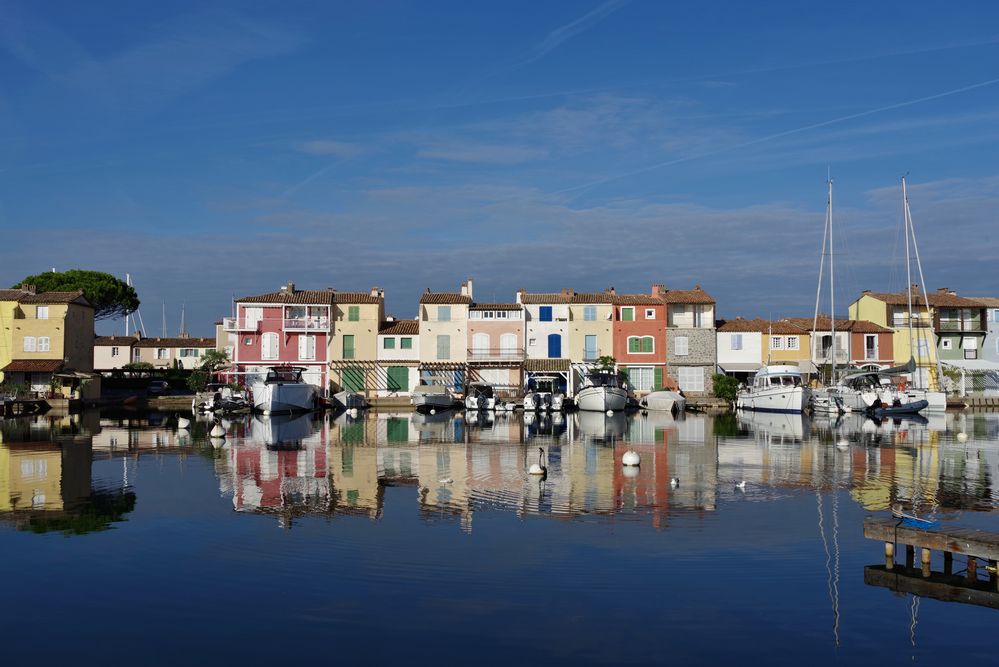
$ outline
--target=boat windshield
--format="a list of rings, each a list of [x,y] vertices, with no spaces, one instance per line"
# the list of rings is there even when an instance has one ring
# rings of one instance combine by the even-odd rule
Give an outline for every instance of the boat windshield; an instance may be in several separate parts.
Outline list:
[[[264,382],[268,384],[275,383],[302,383],[302,368],[294,367],[273,367],[269,369]]]
[[[592,373],[586,377],[590,386],[599,387],[605,386],[608,387],[617,387],[618,383],[617,376],[612,373]]]
[[[488,398],[493,397],[494,393],[492,385],[488,385],[472,384],[470,387],[471,393],[476,396],[482,396]]]

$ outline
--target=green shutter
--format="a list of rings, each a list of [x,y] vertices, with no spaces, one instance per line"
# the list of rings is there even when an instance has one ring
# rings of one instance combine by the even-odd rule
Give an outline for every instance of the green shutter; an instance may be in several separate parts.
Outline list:
[[[400,349],[412,349],[412,338],[408,337],[402,337],[400,343]]]
[[[637,353],[641,351],[640,339],[636,337],[628,337],[628,353]]]
[[[395,349],[395,337],[387,337],[383,339],[383,349]]]
[[[644,353],[652,353],[654,350],[654,337],[643,337],[641,340],[641,351]]]
[[[663,369],[660,365],[654,368],[654,385],[652,389],[659,390],[663,388]]]
[[[409,419],[394,417],[387,419],[387,438],[388,442],[399,443],[406,443],[409,439]]]
[[[355,354],[354,341],[354,335],[343,335],[343,359],[353,359]]]
[[[359,306],[348,306],[348,321],[359,321]]]
[[[622,321],[634,321],[634,307],[621,308],[621,317]]]
[[[364,390],[364,371],[360,369],[344,369],[342,376],[344,388],[345,390],[353,392],[359,392]]]
[[[408,367],[389,367],[387,371],[387,389],[394,392],[403,391],[408,391]]]

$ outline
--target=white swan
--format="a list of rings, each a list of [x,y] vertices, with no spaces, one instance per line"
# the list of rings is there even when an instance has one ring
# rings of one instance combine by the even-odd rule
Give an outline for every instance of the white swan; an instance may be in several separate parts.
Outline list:
[[[546,476],[547,472],[547,468],[544,464],[544,456],[545,452],[544,449],[539,447],[539,459],[537,463],[532,463],[528,471],[530,475],[539,475]]]
[[[745,491],[746,487],[746,482],[744,479],[734,486],[741,491]]]
[[[679,484],[679,479],[675,477],[672,477],[670,481],[670,487],[674,489],[678,487],[680,483]]]

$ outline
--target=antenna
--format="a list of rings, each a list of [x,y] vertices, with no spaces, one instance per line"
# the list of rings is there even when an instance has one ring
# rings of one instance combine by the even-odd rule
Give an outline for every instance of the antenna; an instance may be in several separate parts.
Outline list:
[[[167,329],[166,316],[165,301],[163,301],[162,306],[162,337],[165,338],[167,337]]]
[[[182,302],[181,318],[180,329],[179,333],[180,337],[186,337],[185,312],[186,306],[186,302]]]

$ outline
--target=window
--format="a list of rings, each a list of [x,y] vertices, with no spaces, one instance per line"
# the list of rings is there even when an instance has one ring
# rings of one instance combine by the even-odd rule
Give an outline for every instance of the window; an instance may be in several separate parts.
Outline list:
[[[269,332],[262,335],[261,340],[261,359],[266,360],[274,360],[278,358],[278,334],[273,332]]]
[[[438,321],[451,321],[451,306],[438,306]]]
[[[799,337],[795,336],[788,336],[786,341],[787,345],[786,349],[791,350],[799,350]]]
[[[482,316],[483,314],[483,319],[494,319],[494,311],[483,311]]]
[[[244,340],[244,345],[249,346],[253,345],[253,338],[251,337],[245,337]]]
[[[36,319],[49,319],[49,306],[36,306]]]
[[[359,321],[359,306],[353,305],[355,306],[348,306],[348,321]]]
[[[704,320],[704,315],[706,307],[698,305],[694,305],[693,308],[693,318],[694,316],[693,324],[695,328],[702,328]]]
[[[400,340],[400,349],[412,349],[412,337],[402,337]]]
[[[342,355],[343,359],[355,359],[355,342],[354,335],[344,335],[342,343]]]
[[[553,312],[552,306],[541,306],[539,309],[539,321],[549,322],[553,321]]]
[[[655,309],[653,308],[649,308],[645,309],[645,319],[647,320],[651,319],[655,319]]]
[[[636,353],[641,354],[654,353],[654,337],[650,336],[639,337],[637,336],[632,336],[628,338],[628,352],[634,354]]]
[[[999,323],[999,309],[991,309],[989,312],[989,319],[991,322],[995,322]]]
[[[447,335],[438,335],[436,340],[437,348],[437,360],[446,360],[450,359],[450,337]]]
[[[111,357],[115,357],[119,356],[119,347],[112,347],[111,350]]]
[[[948,338],[941,338],[941,349],[945,350],[949,350],[953,349],[953,343],[952,339]]]
[[[634,307],[622,307],[620,310],[620,317],[621,321],[634,321]]]
[[[962,338],[962,342],[961,347],[965,350],[977,350],[977,339],[972,336],[966,336]],[[40,344],[42,339],[39,339]]]
[[[784,338],[780,336],[771,336],[770,349],[774,350],[778,350],[783,349]]]
[[[507,319],[509,315],[508,311],[496,311],[495,316],[498,319]]]
[[[299,336],[298,342],[299,352],[298,358],[301,360],[313,360],[316,356],[316,336]]]
[[[32,336],[25,336],[23,340],[23,351],[28,352],[36,352],[36,338]]]
[[[38,352],[46,352],[50,351],[50,337],[38,337]]]
[[[474,311],[474,310],[469,312],[469,318],[472,319],[482,319],[483,317],[483,311]]]
[[[704,370],[700,367],[677,367],[678,375],[678,382],[681,390],[685,391],[700,392],[704,392]]]
[[[584,342],[584,361],[594,361],[598,359],[597,336],[595,335],[585,335]]]
[[[591,305],[589,306],[585,306],[583,316],[584,321],[596,321],[596,307]]]
[[[654,387],[654,373],[652,367],[628,367],[628,380],[633,389],[641,391],[651,391]]]
[[[395,349],[396,345],[396,341],[394,337],[385,337],[383,340],[383,349]]]
[[[689,339],[685,336],[679,336],[675,338],[675,347],[674,354],[677,356],[687,356],[689,353]]]
[[[743,350],[743,341],[742,334],[730,334],[730,350]]]
[[[183,358],[191,357],[195,357],[195,358],[199,356],[197,348],[181,348],[179,356]]]

